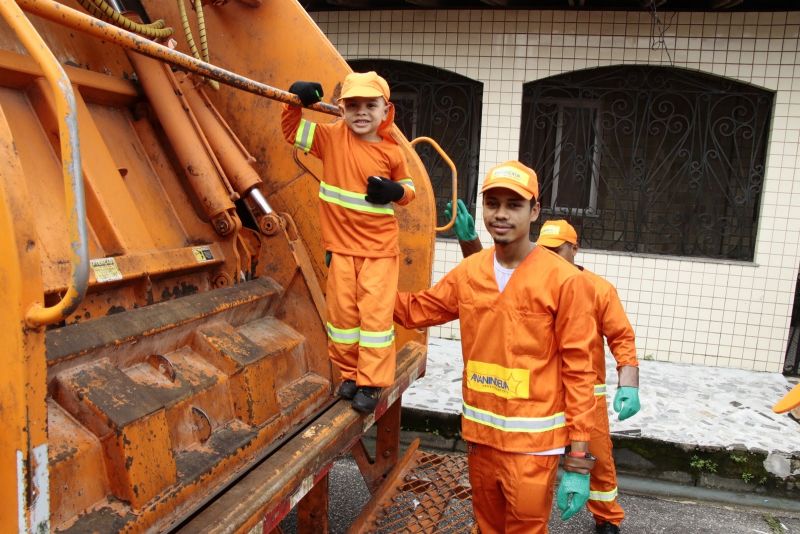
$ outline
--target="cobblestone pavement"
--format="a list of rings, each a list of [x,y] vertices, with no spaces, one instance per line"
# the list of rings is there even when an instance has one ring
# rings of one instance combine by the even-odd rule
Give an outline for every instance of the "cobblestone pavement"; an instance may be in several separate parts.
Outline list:
[[[791,387],[783,375],[779,374],[650,361],[640,361],[640,396],[642,410],[632,418],[620,423],[609,406],[612,432],[673,443],[692,445],[800,454],[800,425],[788,416],[773,413],[771,408]],[[416,382],[403,396],[403,407],[457,415],[461,409],[461,376],[463,365],[459,341],[430,338],[426,376]],[[616,390],[616,372],[613,360],[607,356],[608,400],[612,400]]]

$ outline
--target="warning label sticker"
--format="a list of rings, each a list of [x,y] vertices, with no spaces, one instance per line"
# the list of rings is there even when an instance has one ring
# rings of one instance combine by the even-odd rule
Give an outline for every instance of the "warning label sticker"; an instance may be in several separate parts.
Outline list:
[[[118,280],[122,280],[123,276],[118,267],[114,258],[109,257],[109,258],[90,259],[90,265],[97,282],[101,283]]]
[[[209,246],[199,246],[192,248],[193,255],[198,263],[204,263],[202,262],[212,261],[214,258],[213,254]]]

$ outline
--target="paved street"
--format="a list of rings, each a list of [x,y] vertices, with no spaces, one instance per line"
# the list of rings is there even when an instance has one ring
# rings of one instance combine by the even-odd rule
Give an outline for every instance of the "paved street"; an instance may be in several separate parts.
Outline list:
[[[800,534],[800,513],[790,513],[744,509],[694,501],[677,501],[662,497],[622,495],[620,501],[628,516],[624,524],[624,533],[635,534],[776,534],[791,533]],[[369,500],[369,495],[354,462],[348,459],[338,461],[331,473],[330,509],[332,534],[343,534],[360,509]],[[552,534],[594,533],[592,518],[585,510],[566,523],[562,522],[554,511],[550,526]],[[295,533],[293,519],[291,515],[284,523],[285,534]]]

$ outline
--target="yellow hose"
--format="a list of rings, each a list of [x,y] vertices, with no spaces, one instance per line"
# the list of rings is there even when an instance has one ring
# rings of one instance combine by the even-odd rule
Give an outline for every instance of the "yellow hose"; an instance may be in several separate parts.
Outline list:
[[[201,59],[194,41],[188,17],[183,0],[177,0],[180,15],[185,37],[188,45],[192,54],[197,59]]]
[[[135,32],[150,38],[164,38],[170,36],[175,31],[171,28],[165,27],[164,20],[159,20],[149,24],[144,24],[138,23],[126,17],[112,7],[104,0],[78,0],[81,6],[85,8],[91,14],[103,20],[123,28],[129,31]]]
[[[201,49],[199,53],[192,34],[188,17],[183,0],[177,0],[183,29],[189,47],[192,54],[196,59],[209,62],[209,56],[204,16],[202,6],[202,0],[194,0],[194,5],[198,20],[198,26]],[[219,90],[219,83],[215,80],[204,78],[204,81],[215,90]]]
[[[210,62],[209,57],[205,24],[203,8],[202,7],[202,0],[194,0],[195,9],[198,21],[198,31],[200,39],[200,43],[201,59],[206,62]]]

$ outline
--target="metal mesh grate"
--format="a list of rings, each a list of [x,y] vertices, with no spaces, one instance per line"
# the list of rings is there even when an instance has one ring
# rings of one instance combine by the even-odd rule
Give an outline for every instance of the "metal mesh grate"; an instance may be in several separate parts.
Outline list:
[[[462,454],[440,455],[417,451],[416,456],[416,465],[399,481],[390,500],[375,516],[374,527],[369,531],[378,534],[392,534],[401,533],[408,534],[425,533],[450,534],[471,532],[474,522],[466,456]]]

